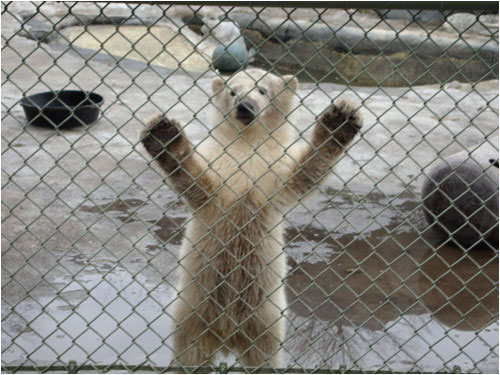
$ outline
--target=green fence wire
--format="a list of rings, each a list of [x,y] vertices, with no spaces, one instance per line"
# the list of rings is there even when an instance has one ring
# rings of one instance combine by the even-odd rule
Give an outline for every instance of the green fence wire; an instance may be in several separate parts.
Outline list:
[[[492,2],[313,2],[167,3],[2,2],[2,372],[125,372],[442,373],[498,373],[498,3]],[[354,117],[363,119],[363,127],[321,183],[303,182],[318,178],[301,172],[317,173],[329,157],[321,143],[335,142],[318,136],[325,111],[346,99]],[[172,166],[175,156],[157,156],[168,164],[163,171],[144,147],[148,121],[159,113],[176,122],[193,147],[183,154],[184,162]],[[58,125],[32,94],[80,89],[84,96],[58,107],[78,116],[75,126]],[[280,124],[261,126],[268,134],[257,143],[241,124],[256,118],[264,120],[272,111]],[[72,106],[85,101],[87,108],[100,109],[98,120],[89,126]],[[290,186],[303,183],[294,197],[264,190],[269,182]],[[196,287],[202,300],[180,315],[174,311]],[[148,149],[175,151],[158,132]],[[284,144],[280,128],[286,124],[294,134],[290,144]],[[209,143],[221,153],[208,161],[205,144]],[[280,313],[276,320],[264,318],[262,308]],[[22,103],[35,108],[35,118],[28,119]],[[278,245],[283,231],[283,250],[274,255],[268,250]],[[204,340],[209,336],[218,343],[212,354]],[[310,148],[310,163],[294,150]],[[254,151],[238,161],[232,157],[251,147]],[[186,267],[188,260],[197,257],[198,271]],[[246,291],[253,289],[260,299],[254,304]],[[231,236],[223,238],[220,228],[234,228]],[[249,238],[252,227],[261,229],[258,238]],[[260,282],[278,278],[272,289]],[[220,183],[208,192],[205,180]],[[210,197],[199,204],[188,196]],[[295,175],[285,171],[302,162]],[[285,294],[286,305],[271,294]],[[188,160],[196,160],[204,169],[195,169]],[[269,335],[272,348],[261,344]],[[188,361],[195,351],[202,359]],[[248,184],[244,195],[236,186]],[[174,342],[185,336],[183,348]],[[256,76],[255,67],[268,73]],[[233,253],[248,246],[244,255]],[[101,104],[91,92],[103,96]],[[313,189],[307,200],[302,192]]]

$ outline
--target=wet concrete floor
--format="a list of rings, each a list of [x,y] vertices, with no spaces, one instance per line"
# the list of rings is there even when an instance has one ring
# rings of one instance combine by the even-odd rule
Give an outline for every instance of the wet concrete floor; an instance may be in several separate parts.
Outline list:
[[[458,365],[463,371],[482,372],[498,372],[498,263],[493,250],[486,248],[477,248],[467,254],[451,245],[441,244],[426,228],[416,197],[406,194],[390,201],[378,194],[366,195],[353,211],[353,196],[326,189],[320,198],[313,199],[312,205],[327,207],[318,215],[316,209],[297,207],[303,213],[286,219],[286,231],[289,275],[286,281],[289,304],[287,340],[284,344],[288,366],[297,368],[338,368],[343,365],[353,369],[405,371],[449,371]],[[176,296],[173,286],[177,253],[182,237],[183,226],[190,216],[178,201],[162,216],[145,220],[143,214],[151,203],[131,198],[94,205],[82,205],[79,210],[94,222],[106,219],[119,223],[120,233],[139,222],[148,227],[156,239],[141,252],[126,248],[121,257],[102,251],[93,254],[78,251],[62,252],[56,267],[31,288],[31,298],[18,300],[16,285],[7,285],[2,296],[15,311],[8,313],[8,304],[3,304],[3,314],[9,314],[2,327],[10,336],[1,338],[4,344],[15,341],[3,355],[4,363],[17,363],[22,359],[39,364],[59,360],[63,363],[73,359],[81,363],[88,358],[95,364],[122,363],[167,366],[171,358],[169,305]],[[366,227],[359,218],[364,215],[373,221]]]

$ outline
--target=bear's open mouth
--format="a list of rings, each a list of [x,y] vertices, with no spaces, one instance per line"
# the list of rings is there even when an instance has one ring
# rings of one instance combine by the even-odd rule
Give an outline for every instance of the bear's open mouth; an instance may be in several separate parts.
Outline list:
[[[238,120],[246,126],[247,125],[248,125],[254,120],[254,116],[237,116],[237,120]]]
[[[253,110],[253,106],[249,103],[241,102],[236,108],[236,119],[243,123],[245,125],[249,125],[255,118],[255,116]]]

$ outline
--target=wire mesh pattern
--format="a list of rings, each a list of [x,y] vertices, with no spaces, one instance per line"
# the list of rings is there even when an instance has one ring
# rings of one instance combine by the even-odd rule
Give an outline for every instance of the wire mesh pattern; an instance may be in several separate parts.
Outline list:
[[[451,8],[441,11],[336,8],[212,6],[116,3],[37,3],[2,2],[2,370],[6,372],[148,371],[215,372],[498,372],[498,11],[478,1],[466,12]],[[258,352],[263,363],[247,365],[243,360],[270,328],[266,326],[257,337],[248,336],[242,327],[254,314],[250,302],[241,323],[220,341],[215,360],[186,365],[174,350],[175,325],[173,309],[188,288],[179,291],[179,279],[187,258],[200,253],[195,242],[192,253],[182,255],[185,228],[199,225],[194,216],[205,208],[191,204],[178,187],[179,169],[194,191],[234,145],[256,148],[246,160],[235,160],[219,188],[227,199],[240,193],[230,189],[230,179],[247,180],[266,201],[256,208],[236,199],[252,215],[243,223],[231,222],[233,207],[216,206],[222,217],[205,230],[209,237],[223,220],[240,227],[240,240],[250,222],[264,227],[266,234],[256,240],[243,239],[251,248],[212,290],[205,288],[204,302],[234,275],[258,274],[244,261],[263,244],[281,241],[278,232],[284,232],[283,251],[261,271],[275,277],[273,262],[279,258],[285,275],[279,277],[287,302],[284,307],[271,298],[263,302],[279,309],[284,331],[277,350]],[[259,118],[272,111],[282,111],[278,128],[286,122],[295,135],[289,144],[281,144],[280,132],[270,129],[261,144],[255,145],[243,130],[229,144],[216,139],[224,151],[196,175],[181,162],[168,175],[145,150],[141,134],[152,117],[161,114],[176,122],[178,131],[193,145],[187,158],[202,155],[203,145],[219,134],[227,135],[234,107],[221,108],[219,95],[267,98],[244,110]],[[293,152],[294,147],[314,149],[310,160],[329,162],[313,135],[330,107],[347,100],[364,120],[362,129],[320,182],[296,195],[288,208],[279,207],[279,193],[268,195],[261,187],[268,178],[286,184],[295,177],[282,178],[277,167],[280,163],[304,163]],[[104,96],[99,119],[95,124],[69,127],[41,126],[24,116],[21,99],[44,91],[79,90]],[[231,63],[241,70],[258,68],[269,72],[260,77],[244,72],[246,87],[242,92],[229,82]],[[215,238],[221,249],[193,279],[214,266],[235,240]],[[284,155],[273,161],[261,145],[275,142]],[[260,219],[272,208],[281,218],[272,225]],[[245,162],[263,165],[262,176],[251,176]],[[223,315],[245,295],[240,288],[231,304],[219,306]],[[185,349],[200,348],[201,337],[193,337]],[[277,102],[287,92],[291,103],[283,108]],[[240,353],[231,342],[235,340],[248,343]],[[277,368],[271,359],[278,351],[283,358]],[[438,176],[436,171],[451,170],[451,177]],[[206,331],[218,336],[209,323]]]

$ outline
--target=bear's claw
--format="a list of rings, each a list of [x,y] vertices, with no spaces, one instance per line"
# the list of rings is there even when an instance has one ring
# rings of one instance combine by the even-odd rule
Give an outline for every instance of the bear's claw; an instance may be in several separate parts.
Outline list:
[[[147,151],[154,156],[164,150],[169,148],[179,141],[182,137],[182,133],[177,122],[166,118],[162,115],[158,115],[151,119],[144,130],[142,131],[141,136],[142,142]]]
[[[328,108],[323,114],[320,119],[320,123],[325,130],[329,132],[329,136],[334,138],[340,145],[346,146],[355,136],[361,129],[363,120],[356,107],[351,103],[344,100],[340,100]]]

